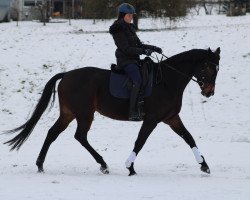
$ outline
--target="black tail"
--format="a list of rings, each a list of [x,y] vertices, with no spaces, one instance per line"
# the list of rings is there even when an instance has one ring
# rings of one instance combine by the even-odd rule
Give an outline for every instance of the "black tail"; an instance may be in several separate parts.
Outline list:
[[[62,79],[65,74],[66,73],[59,73],[50,79],[45,86],[43,93],[31,117],[26,123],[17,128],[4,132],[6,134],[13,133],[22,130],[21,132],[12,139],[4,143],[5,144],[9,144],[7,145],[11,146],[11,150],[15,150],[13,149],[19,150],[19,149],[22,145],[28,138],[35,126],[46,109],[47,108],[51,98],[51,97],[53,93],[53,97],[52,104],[53,105],[55,98],[55,88],[57,80]]]

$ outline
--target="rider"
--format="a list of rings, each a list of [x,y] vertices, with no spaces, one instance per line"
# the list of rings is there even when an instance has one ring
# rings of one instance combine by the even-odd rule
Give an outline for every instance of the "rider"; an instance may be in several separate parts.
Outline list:
[[[162,53],[162,49],[158,47],[150,45],[143,44],[138,37],[135,31],[135,26],[131,23],[133,19],[133,15],[135,14],[135,8],[131,5],[127,3],[122,3],[118,8],[118,17],[110,27],[109,31],[113,38],[117,47],[115,54],[117,61],[117,65],[123,68],[127,75],[133,80],[133,85],[130,96],[129,120],[134,121],[141,120],[143,116],[138,113],[138,108],[137,104],[139,91],[140,91],[140,87],[142,80],[139,69],[140,55],[144,54],[150,56],[152,52]]]

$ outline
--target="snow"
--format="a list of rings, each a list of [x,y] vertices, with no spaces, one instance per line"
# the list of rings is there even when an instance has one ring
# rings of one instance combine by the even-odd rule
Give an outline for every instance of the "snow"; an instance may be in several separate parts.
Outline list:
[[[58,102],[49,113],[47,110],[40,120],[30,137],[18,152],[9,152],[9,147],[5,145],[0,145],[0,199],[12,200],[17,199],[30,199],[34,200],[51,199],[55,200],[82,199],[98,200],[109,199],[146,199],[219,200],[223,199],[232,200],[248,200],[250,195],[250,164],[248,152],[250,152],[250,116],[249,112],[250,102],[249,78],[250,52],[250,15],[235,18],[231,17],[213,15],[211,16],[189,16],[170,29],[168,25],[158,20],[141,20],[140,24],[143,29],[160,28],[159,31],[145,31],[137,33],[142,41],[162,47],[165,54],[169,56],[194,48],[221,48],[220,70],[218,75],[215,96],[208,99],[202,96],[196,83],[190,82],[184,93],[183,107],[180,115],[185,125],[195,139],[200,151],[204,156],[211,170],[211,175],[207,175],[201,172],[192,151],[184,141],[175,134],[164,124],[159,124],[150,137],[135,161],[135,169],[139,175],[128,177],[128,172],[125,166],[125,161],[132,151],[141,123],[115,121],[104,117],[96,113],[89,135],[89,141],[93,146],[103,157],[109,166],[111,174],[103,175],[99,170],[99,166],[90,155],[74,138],[76,122],[72,122],[69,126],[51,146],[44,164],[45,174],[37,174],[35,162],[48,130],[58,117]],[[115,61],[114,53],[115,47],[111,36],[106,32],[113,21],[99,21],[93,25],[91,20],[73,20],[70,27],[67,23],[49,23],[44,27],[41,23],[33,22],[21,22],[19,27],[13,22],[0,25],[0,131],[8,130],[17,127],[27,120],[34,108],[46,83],[54,74],[86,66],[93,66],[108,69],[111,63]],[[0,135],[1,144],[12,137],[8,135]]]

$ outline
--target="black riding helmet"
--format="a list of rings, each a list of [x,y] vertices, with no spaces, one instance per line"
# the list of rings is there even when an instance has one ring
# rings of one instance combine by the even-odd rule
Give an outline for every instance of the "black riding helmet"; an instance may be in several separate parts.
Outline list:
[[[127,3],[122,3],[118,8],[118,13],[132,14],[136,14],[135,11],[135,9],[131,4]]]

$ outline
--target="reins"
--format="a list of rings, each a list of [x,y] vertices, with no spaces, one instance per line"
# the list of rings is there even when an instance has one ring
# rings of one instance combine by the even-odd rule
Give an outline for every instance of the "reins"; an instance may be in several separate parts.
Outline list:
[[[193,77],[186,74],[178,70],[170,65],[163,63],[162,62],[164,56],[167,60],[169,57],[168,57],[162,53],[162,55],[161,53],[162,57],[160,61],[157,56],[156,54],[156,60],[157,58],[159,68],[158,69],[162,75],[162,72],[161,65],[163,65],[172,70],[180,74],[181,75],[186,77],[197,83],[198,83],[198,84],[201,88],[204,84],[204,82],[198,80],[193,78]],[[149,57],[151,57],[155,59],[155,57],[151,56]],[[157,74],[158,76],[158,72],[157,70]]]

